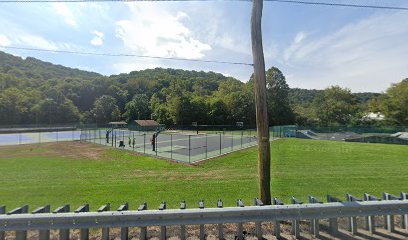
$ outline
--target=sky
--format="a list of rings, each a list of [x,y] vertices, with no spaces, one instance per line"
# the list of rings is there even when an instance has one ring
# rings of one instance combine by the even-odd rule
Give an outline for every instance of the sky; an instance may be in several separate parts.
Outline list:
[[[250,34],[250,18],[252,3],[244,1],[196,1],[182,2],[172,1],[167,2],[99,2],[65,3],[60,2],[46,3],[0,3],[0,51],[23,57],[29,56],[53,63],[109,75],[156,67],[218,72],[238,79],[244,82],[248,81],[253,71],[252,66],[207,63],[130,57],[110,57],[68,54],[10,49],[6,49],[1,47],[23,47],[53,50],[144,55],[153,56],[252,63],[252,54]],[[262,25],[264,51],[266,67],[276,66],[283,72],[290,87],[313,89],[322,89],[334,85],[348,88],[355,92],[383,92],[392,84],[408,77],[408,11],[301,5],[286,3],[264,2]],[[392,6],[408,7],[408,1],[404,0],[326,0],[326,2],[355,3]]]

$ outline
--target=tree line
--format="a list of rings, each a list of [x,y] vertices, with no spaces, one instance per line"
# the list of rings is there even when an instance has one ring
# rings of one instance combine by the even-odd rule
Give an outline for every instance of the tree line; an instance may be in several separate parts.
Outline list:
[[[124,120],[130,122],[136,119],[154,119],[161,123],[169,125],[189,125],[193,122],[216,125],[229,124],[236,122],[243,122],[248,126],[255,126],[255,109],[253,85],[253,76],[245,83],[218,73],[157,68],[110,76],[103,76],[99,74],[65,67],[30,58],[24,59],[0,52],[0,125],[75,123],[79,122],[104,124],[110,121]],[[368,93],[353,93],[348,89],[335,86],[322,90],[290,89],[283,74],[277,67],[272,67],[266,71],[269,121],[270,125],[298,124],[303,125],[353,125],[376,124],[408,125],[408,79],[393,85],[384,94]],[[386,117],[386,121],[374,122],[363,117],[368,112],[382,112]]]

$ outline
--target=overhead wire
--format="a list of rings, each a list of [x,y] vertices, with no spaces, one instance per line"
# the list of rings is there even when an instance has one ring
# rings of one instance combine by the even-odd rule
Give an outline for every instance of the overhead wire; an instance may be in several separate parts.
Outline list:
[[[156,56],[144,55],[131,54],[115,53],[108,53],[88,52],[78,51],[58,50],[48,49],[34,48],[24,47],[4,46],[0,46],[0,48],[9,49],[20,50],[37,51],[41,52],[62,53],[68,54],[87,55],[99,56],[110,57],[132,57],[139,58],[160,59],[180,61],[200,62],[207,63],[227,64],[236,65],[240,65],[253,66],[253,63],[237,62],[224,61],[214,60],[192,59],[187,58],[167,57]]]
[[[361,4],[353,4],[334,2],[314,1],[309,1],[289,0],[263,0],[267,2],[288,3],[294,4],[313,5],[317,6],[319,5],[324,6],[339,7],[343,7],[364,8],[379,9],[390,10],[401,10],[408,11],[408,7],[390,6],[379,5]]]
[[[341,7],[364,8],[376,9],[391,10],[399,10],[408,11],[408,7],[396,6],[375,5],[369,4],[342,3],[338,2],[317,1],[287,0],[263,0],[266,2],[285,3],[294,4],[313,5],[318,6]],[[52,3],[57,2],[70,3],[93,2],[146,2],[161,1],[175,2],[198,1],[242,1],[253,1],[251,0],[0,0],[0,3]]]
[[[83,52],[79,51],[58,50],[24,47],[4,46],[0,46],[0,48],[8,49],[23,50],[44,52],[63,53],[69,54],[88,55],[112,57],[132,57],[141,58],[160,59],[180,61],[200,62],[207,63],[227,64],[236,65],[240,65],[253,66],[252,63],[212,60],[194,59],[170,57],[153,56],[132,54],[114,53]],[[301,4],[315,6],[343,7],[364,8],[391,10],[399,10],[408,11],[408,7],[387,6],[381,5],[355,4],[339,3],[319,1],[286,0],[263,0],[266,2],[284,3],[295,4]],[[140,2],[163,1],[181,1],[179,2],[188,1],[218,1],[216,0],[0,0],[0,3],[36,3],[59,2],[71,3],[86,2]],[[220,0],[223,1],[253,1],[251,0]]]

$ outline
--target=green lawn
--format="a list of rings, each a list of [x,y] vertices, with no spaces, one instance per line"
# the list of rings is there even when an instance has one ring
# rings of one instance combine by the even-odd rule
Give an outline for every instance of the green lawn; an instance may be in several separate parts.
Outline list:
[[[149,208],[157,208],[162,200],[166,200],[170,208],[178,208],[180,200],[186,199],[188,207],[197,207],[199,199],[204,199],[207,206],[216,206],[216,200],[222,198],[225,205],[234,206],[237,198],[242,198],[245,204],[252,204],[253,197],[257,196],[257,148],[251,148],[230,154],[193,166],[182,165],[122,151],[105,148],[96,159],[83,157],[79,159],[68,156],[59,156],[55,150],[59,144],[37,145],[31,150],[26,145],[14,149],[0,148],[0,205],[5,205],[9,209],[29,203],[31,209],[40,205],[51,204],[53,209],[62,204],[70,203],[73,208],[85,203],[91,204],[91,211],[108,202],[115,208],[127,200],[131,209],[136,209],[140,203],[147,200]],[[408,172],[408,146],[291,139],[283,139],[272,142],[272,194],[288,203],[291,195],[306,201],[308,195],[314,195],[324,200],[326,193],[343,198],[346,192],[361,196],[365,191],[379,196],[382,190],[397,194],[401,191],[408,191],[406,176]],[[76,143],[71,148],[75,152]],[[55,149],[49,152],[47,148]]]

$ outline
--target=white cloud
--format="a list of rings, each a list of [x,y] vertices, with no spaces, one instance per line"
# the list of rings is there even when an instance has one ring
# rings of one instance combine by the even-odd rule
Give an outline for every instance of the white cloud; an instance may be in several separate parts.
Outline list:
[[[17,46],[38,48],[50,50],[56,50],[62,48],[66,49],[73,45],[68,43],[57,43],[48,39],[41,35],[33,33],[31,29],[29,30],[24,28],[17,24],[0,18],[0,22],[3,22],[0,26],[0,45],[8,45],[12,44]]]
[[[77,27],[78,25],[75,19],[75,17],[71,10],[63,3],[52,3],[52,5],[56,13],[62,16],[65,22],[66,23],[71,26]]]
[[[12,43],[11,42],[7,36],[3,35],[0,34],[0,46],[8,46]]]
[[[90,41],[90,45],[91,44],[95,46],[99,46],[103,45],[103,41],[104,35],[103,33],[96,30],[95,29],[92,33],[95,35],[93,39]]]
[[[296,51],[298,51],[301,46],[302,41],[306,38],[307,34],[306,33],[302,31],[303,32],[298,32],[295,37],[292,43],[284,52],[284,56],[283,56],[285,61],[288,61]]]
[[[129,19],[123,20],[116,22],[117,27],[116,32],[116,36],[122,40],[125,47],[138,53],[139,54],[157,56],[187,58],[198,59],[205,56],[205,52],[211,50],[211,46],[202,42],[194,36],[190,30],[182,21],[188,19],[188,15],[180,11],[173,14],[168,10],[161,6],[156,4],[147,3],[142,5],[129,3],[128,5],[133,16]]]
[[[19,44],[23,46],[29,46],[43,49],[52,50],[57,50],[58,48],[57,44],[44,38],[41,36],[24,33],[21,33],[13,38],[14,41]]]
[[[408,76],[408,46],[405,41],[408,37],[408,29],[405,25],[408,21],[408,15],[399,13],[387,15],[373,16],[358,22],[347,25],[325,36],[310,36],[306,38],[299,33],[293,42],[285,51],[283,57],[287,64],[288,72],[292,77],[287,79],[291,86],[311,88],[323,88],[333,85],[339,85],[350,88],[354,91],[381,91],[387,88],[391,82],[396,82]]]
[[[305,40],[306,34],[305,32],[299,32],[296,36],[294,40],[294,43],[300,43],[304,38]]]
[[[224,32],[225,33],[220,33],[221,37],[215,37],[214,42],[215,45],[225,49],[231,52],[252,56],[252,50],[251,45],[249,41],[246,41],[249,39],[243,39],[239,37],[237,37],[238,35],[234,36]]]

